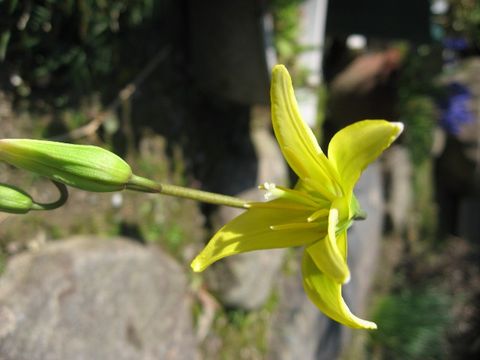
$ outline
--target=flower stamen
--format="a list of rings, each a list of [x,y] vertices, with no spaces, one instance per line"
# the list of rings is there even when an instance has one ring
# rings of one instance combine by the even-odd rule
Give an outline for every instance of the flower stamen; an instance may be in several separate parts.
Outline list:
[[[253,208],[276,209],[288,210],[299,211],[311,211],[311,206],[306,207],[308,206],[301,204],[293,204],[289,202],[276,201],[274,199],[273,201],[265,202],[249,202],[245,204],[245,208],[249,209]]]
[[[259,189],[266,190],[267,192],[264,196],[267,201],[279,199],[283,199],[291,201],[291,202],[305,205],[311,208],[318,208],[318,205],[313,198],[301,192],[283,187],[275,185],[274,183],[269,183],[267,182],[259,186]]]
[[[291,223],[287,224],[271,225],[270,228],[272,230],[294,230],[311,229],[316,228],[321,226],[321,224],[319,223]]]
[[[327,209],[320,209],[311,214],[307,219],[308,222],[310,223],[315,221],[320,218],[325,217],[323,218],[328,218],[329,212],[329,210]]]

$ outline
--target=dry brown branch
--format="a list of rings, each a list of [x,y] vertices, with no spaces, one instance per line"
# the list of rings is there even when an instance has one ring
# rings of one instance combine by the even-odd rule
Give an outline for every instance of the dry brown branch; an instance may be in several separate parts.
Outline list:
[[[140,86],[166,58],[169,52],[169,48],[164,48],[158,52],[149,62],[145,68],[137,75],[133,81],[129,83],[120,91],[115,99],[102,111],[93,117],[91,121],[84,125],[67,133],[56,136],[50,139],[56,141],[75,140],[95,134],[107,117],[109,113],[116,111],[121,105],[123,103],[131,98]]]

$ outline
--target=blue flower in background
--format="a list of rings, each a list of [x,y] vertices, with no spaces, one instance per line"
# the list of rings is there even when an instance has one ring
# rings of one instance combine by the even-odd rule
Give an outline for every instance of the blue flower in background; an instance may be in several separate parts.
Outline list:
[[[467,39],[459,37],[455,38],[456,37],[448,37],[443,39],[443,44],[444,48],[456,51],[461,51],[467,49],[469,46]]]
[[[445,102],[439,105],[442,111],[440,122],[441,126],[448,132],[455,135],[458,134],[462,125],[473,122],[474,116],[469,107],[469,102],[472,97],[470,90],[466,86],[455,82],[448,85],[447,90],[448,96]]]

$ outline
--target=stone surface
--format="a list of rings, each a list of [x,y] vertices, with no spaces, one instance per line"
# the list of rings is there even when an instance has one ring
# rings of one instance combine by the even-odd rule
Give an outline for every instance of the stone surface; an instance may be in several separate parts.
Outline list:
[[[219,262],[214,265],[213,270],[208,276],[211,288],[219,298],[223,304],[229,307],[236,307],[246,309],[255,309],[263,305],[270,295],[281,268],[285,251],[284,249],[272,249],[239,254]]]
[[[348,263],[352,270],[352,278],[350,283],[345,286],[345,298],[350,300],[350,308],[355,314],[363,315],[367,304],[367,296],[370,290],[376,271],[376,266],[380,252],[380,247],[383,229],[384,204],[381,165],[377,162],[369,166],[363,174],[355,189],[355,193],[363,209],[367,212],[368,216],[366,220],[354,222],[348,233]]]
[[[327,318],[308,300],[303,290],[300,269],[300,256],[294,274],[283,278],[280,285],[280,303],[270,331],[270,352],[268,358],[278,360],[298,359],[307,360],[330,360],[338,358],[351,339],[351,330]],[[382,233],[383,213],[382,175],[380,165],[376,163],[369,166],[363,174],[357,185],[355,192],[362,207],[368,214],[368,220],[356,222],[349,231],[348,237],[349,251],[348,259],[352,277],[350,283],[344,287],[344,297],[353,313],[361,317],[365,316],[365,312],[378,261]]]
[[[303,290],[300,266],[301,255],[300,252],[296,258],[296,267],[293,274],[283,277],[280,283],[279,290],[280,302],[270,329],[269,350],[267,358],[271,360],[287,360],[292,359],[317,360],[319,349],[321,344],[322,359],[335,359],[339,349],[337,337],[340,327],[322,314],[309,300]]]
[[[251,252],[246,254],[241,254],[221,260],[212,267],[213,271],[207,271],[207,278],[209,282],[209,286],[216,294],[222,302],[228,306],[238,307],[246,309],[252,309],[260,307],[268,299],[281,267],[285,250],[280,249]],[[279,149],[274,138],[265,125],[265,122],[254,123],[251,137],[257,157],[257,185],[267,181],[279,184],[285,184],[287,177],[287,168]],[[218,229],[240,214],[243,210],[225,207],[220,207],[212,217],[213,228]],[[263,200],[263,192],[254,188],[243,191],[238,197],[250,200]],[[254,118],[269,115],[267,113],[254,114]]]
[[[387,201],[387,211],[392,221],[393,229],[397,234],[401,234],[406,231],[408,219],[413,207],[413,191],[411,183],[413,169],[408,150],[404,146],[394,145],[384,153],[384,161],[385,169],[389,177],[389,187],[388,191],[389,195]]]
[[[108,239],[77,237],[72,239],[50,243],[37,252],[18,255],[12,258],[0,280],[0,356],[1,360],[112,359],[197,359],[198,355],[192,329],[190,304],[186,278],[180,266],[156,248],[148,248],[120,238]]]

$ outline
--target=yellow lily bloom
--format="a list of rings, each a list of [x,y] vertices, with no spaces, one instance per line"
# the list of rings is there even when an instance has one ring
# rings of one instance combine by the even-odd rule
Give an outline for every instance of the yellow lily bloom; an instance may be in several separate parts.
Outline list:
[[[359,318],[351,313],[342,297],[341,286],[349,281],[350,275],[347,263],[347,230],[355,218],[362,216],[362,211],[353,193],[354,186],[364,169],[380,155],[402,133],[403,125],[382,120],[366,120],[355,123],[339,131],[332,139],[328,148],[328,158],[323,152],[309,127],[304,122],[299,113],[289,73],[283,65],[277,65],[273,70],[271,88],[272,119],[274,131],[284,157],[299,178],[294,190],[268,183],[259,187],[266,190],[266,202],[252,202],[247,204],[248,210],[221,228],[191,264],[192,270],[199,272],[221,258],[236,254],[255,250],[299,246],[305,247],[302,263],[303,284],[308,297],[323,313],[342,324],[355,328],[376,329],[376,324]]]

